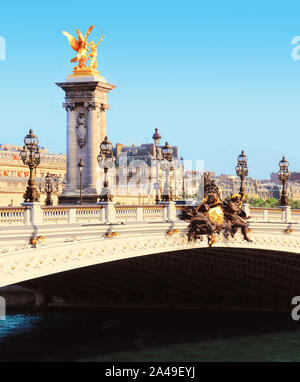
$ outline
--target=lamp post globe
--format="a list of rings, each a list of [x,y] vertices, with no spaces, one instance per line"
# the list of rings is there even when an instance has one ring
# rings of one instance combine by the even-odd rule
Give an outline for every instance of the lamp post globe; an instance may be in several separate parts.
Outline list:
[[[113,147],[110,141],[109,141],[107,136],[106,135],[104,139],[100,144],[100,153],[104,155],[104,156],[109,155],[112,153],[112,149]]]
[[[152,138],[154,141],[155,146],[158,146],[161,138],[161,136],[157,128],[155,128],[155,131],[152,137]]]
[[[173,157],[173,151],[171,147],[169,146],[168,142],[166,142],[162,149],[162,153],[163,159],[170,161],[172,161]]]
[[[37,137],[33,134],[33,130],[31,128],[29,131],[29,134],[26,135],[24,139],[24,142],[28,151],[30,152],[34,152],[38,145],[39,141]]]

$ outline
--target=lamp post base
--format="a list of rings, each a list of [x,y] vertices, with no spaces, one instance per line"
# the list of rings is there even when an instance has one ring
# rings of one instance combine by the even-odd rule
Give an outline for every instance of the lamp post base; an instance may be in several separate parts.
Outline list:
[[[171,197],[168,195],[162,195],[161,197],[161,201],[164,202],[168,202],[172,201]]]
[[[24,200],[24,202],[39,202],[40,198],[37,185],[33,184],[34,185],[28,185],[25,192],[23,196]]]
[[[285,195],[281,195],[280,202],[280,206],[287,206],[289,205],[289,201],[287,196]]]
[[[100,195],[99,197],[99,201],[102,202],[112,202],[113,200],[113,195],[109,194],[105,194],[107,195]]]
[[[99,196],[99,201],[102,202],[112,202],[113,200],[113,196],[110,192],[109,188],[108,187],[108,183],[106,182],[104,182],[104,186],[101,191],[101,194]]]

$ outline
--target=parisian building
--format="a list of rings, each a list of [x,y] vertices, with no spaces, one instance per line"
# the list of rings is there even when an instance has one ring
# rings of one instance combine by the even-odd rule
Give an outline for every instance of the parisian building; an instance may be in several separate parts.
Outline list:
[[[6,144],[0,144],[0,206],[20,205],[23,201],[23,197],[27,184],[29,175],[29,171],[28,167],[24,165],[20,157],[21,146]],[[37,184],[43,185],[43,180],[48,172],[56,179],[59,181],[61,189],[63,187],[66,170],[66,159],[64,154],[55,154],[50,152],[45,148],[40,148],[41,158],[40,164],[36,169],[35,175]],[[42,192],[41,194],[41,204],[46,197]],[[57,196],[53,195],[55,205],[57,201]]]

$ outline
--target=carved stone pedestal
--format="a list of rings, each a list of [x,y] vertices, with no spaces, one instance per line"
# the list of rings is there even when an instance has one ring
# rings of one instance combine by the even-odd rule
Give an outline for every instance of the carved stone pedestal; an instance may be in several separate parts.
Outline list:
[[[78,204],[80,199],[80,179],[78,166],[78,163],[81,158],[85,165],[82,172],[82,196],[83,204],[92,203],[96,203],[98,194],[97,186],[99,174],[99,169],[97,160],[97,156],[99,152],[99,145],[106,135],[106,112],[109,108],[107,101],[107,93],[116,87],[107,83],[103,77],[94,76],[90,77],[68,77],[66,82],[56,84],[65,91],[65,102],[62,106],[66,109],[67,115],[67,163],[66,186],[63,192],[59,197],[59,204]]]
[[[115,207],[113,202],[100,202],[96,203],[100,206],[103,206],[105,213],[105,221],[108,225],[109,224],[115,223],[116,218],[115,213]]]
[[[24,202],[20,204],[25,207],[26,207],[29,212],[30,213],[26,214],[26,225],[30,225],[35,226],[42,224],[43,224],[43,212],[41,208],[41,203],[37,202]]]
[[[175,220],[176,218],[176,203],[173,201],[162,201],[157,204],[162,205],[164,205],[166,208],[166,212],[165,219],[171,222]]]

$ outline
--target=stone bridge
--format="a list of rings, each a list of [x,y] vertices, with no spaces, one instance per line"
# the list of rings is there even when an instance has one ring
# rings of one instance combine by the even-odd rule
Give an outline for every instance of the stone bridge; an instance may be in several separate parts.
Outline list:
[[[203,241],[187,242],[187,223],[177,219],[181,208],[173,204],[144,206],[116,206],[106,203],[97,206],[57,207],[42,207],[36,204],[25,206],[0,208],[0,287],[16,284],[30,288],[52,297],[52,302],[65,301],[71,304],[81,303],[107,305],[144,305],[197,307],[228,308],[289,309],[291,297],[300,293],[300,211],[288,207],[274,208],[250,208],[251,217],[249,224],[251,243],[244,241],[238,232],[234,238],[225,239],[221,233],[212,248],[208,247],[206,236]]]

